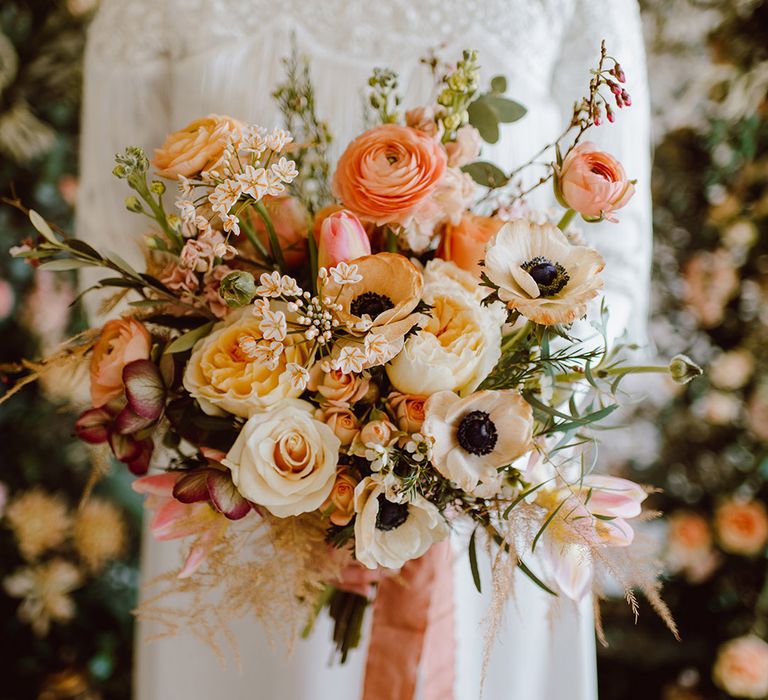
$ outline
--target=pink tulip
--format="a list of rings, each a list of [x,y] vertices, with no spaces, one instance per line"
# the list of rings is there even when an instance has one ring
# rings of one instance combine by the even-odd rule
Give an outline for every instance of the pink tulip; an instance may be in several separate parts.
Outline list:
[[[347,210],[341,210],[330,215],[324,220],[321,227],[318,248],[318,266],[328,268],[333,267],[341,262],[347,262],[372,253],[368,236],[363,226],[357,217]]]
[[[634,194],[635,190],[633,181],[628,180],[621,164],[611,155],[598,149],[593,143],[585,142],[575,147],[564,160],[556,174],[555,183],[556,194],[563,205],[579,213],[587,220],[595,221],[605,219],[616,222],[614,212],[627,204]]]
[[[228,526],[228,519],[203,502],[185,504],[173,497],[173,489],[180,475],[171,471],[139,478],[133,482],[132,487],[136,492],[147,495],[145,506],[155,511],[150,524],[150,530],[154,538],[159,541],[178,539],[191,536],[197,536],[178,577],[186,578],[194,574],[210,552],[223,536]]]

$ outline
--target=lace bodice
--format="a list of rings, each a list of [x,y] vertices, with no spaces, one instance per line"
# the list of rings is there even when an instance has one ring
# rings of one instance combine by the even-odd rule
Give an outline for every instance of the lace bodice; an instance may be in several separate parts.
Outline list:
[[[389,66],[398,71],[406,105],[422,102],[432,93],[431,76],[418,60],[435,48],[444,59],[455,59],[463,48],[478,48],[485,80],[500,72],[509,78],[509,95],[525,104],[530,113],[518,123],[504,126],[499,144],[486,148],[482,156],[509,168],[524,160],[562,129],[574,101],[583,94],[602,39],[626,68],[634,107],[621,113],[617,124],[596,129],[592,138],[619,157],[639,184],[637,197],[622,213],[622,225],[589,226],[586,234],[608,259],[606,288],[621,301],[613,304],[614,325],[618,331],[631,321],[635,335],[641,333],[645,318],[650,247],[648,100],[638,11],[635,0],[280,0],[104,0],[91,28],[87,53],[79,231],[83,237],[124,249],[126,238],[136,233],[137,219],[117,215],[125,195],[122,184],[109,178],[113,154],[128,145],[140,145],[151,152],[169,131],[205,113],[217,112],[269,126],[280,120],[269,94],[283,75],[281,59],[290,53],[292,38],[310,59],[320,116],[329,122],[335,137],[333,158],[362,127],[362,92],[373,66]],[[537,191],[534,204],[547,207],[551,194]]]

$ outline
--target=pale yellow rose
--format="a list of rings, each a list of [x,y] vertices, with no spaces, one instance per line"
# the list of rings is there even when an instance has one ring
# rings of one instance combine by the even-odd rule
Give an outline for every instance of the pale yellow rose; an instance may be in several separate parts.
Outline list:
[[[199,403],[203,411],[212,415],[219,415],[225,412],[247,418],[256,411],[270,407],[285,398],[299,397],[303,389],[291,381],[291,374],[287,367],[290,362],[303,365],[306,359],[306,345],[293,345],[294,335],[288,335],[284,341],[285,348],[274,369],[257,359],[253,359],[243,351],[243,342],[262,341],[262,333],[259,328],[259,318],[253,314],[250,307],[244,307],[214,327],[209,335],[197,342],[185,370],[183,382],[185,388]]]

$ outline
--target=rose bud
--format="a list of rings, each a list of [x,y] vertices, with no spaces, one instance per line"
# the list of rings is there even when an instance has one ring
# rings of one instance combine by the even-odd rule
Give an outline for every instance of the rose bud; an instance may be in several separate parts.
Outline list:
[[[613,212],[625,206],[635,193],[634,183],[628,179],[622,166],[613,156],[600,150],[592,143],[586,142],[578,145],[569,153],[555,172],[555,194],[561,204],[579,213],[586,221],[599,221],[603,219],[616,222]]]
[[[320,238],[318,246],[318,266],[328,268],[333,267],[341,262],[347,262],[363,256],[371,254],[371,247],[366,231],[357,217],[346,209],[332,214],[323,221],[320,232]]]
[[[252,301],[256,293],[256,287],[255,280],[252,274],[246,271],[238,270],[226,275],[221,281],[219,289],[219,295],[231,308],[238,308],[244,306]]]

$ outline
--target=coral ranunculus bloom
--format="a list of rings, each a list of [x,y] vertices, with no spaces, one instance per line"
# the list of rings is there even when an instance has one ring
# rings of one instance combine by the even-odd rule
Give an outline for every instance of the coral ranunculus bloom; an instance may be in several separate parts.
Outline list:
[[[150,334],[142,324],[134,319],[114,319],[106,323],[92,352],[90,369],[92,402],[94,407],[98,408],[121,395],[123,390],[123,370],[126,365],[136,360],[149,358],[152,342]]]
[[[351,142],[339,160],[333,180],[333,193],[347,208],[363,220],[374,222],[379,225],[392,224],[406,225],[413,217],[418,208],[433,192],[447,165],[446,153],[437,140],[421,131],[403,125],[385,124],[370,129]]]

